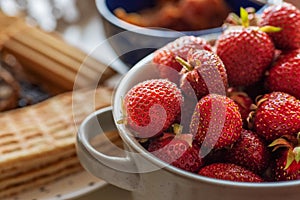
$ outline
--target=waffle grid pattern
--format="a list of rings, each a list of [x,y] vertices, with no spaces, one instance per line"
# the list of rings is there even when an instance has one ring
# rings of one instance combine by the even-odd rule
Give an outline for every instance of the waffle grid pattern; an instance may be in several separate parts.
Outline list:
[[[76,156],[75,142],[77,127],[87,115],[100,108],[111,105],[111,90],[103,87],[93,90],[87,90],[65,93],[54,97],[35,105],[6,112],[0,113],[0,197],[18,192],[31,187],[46,183],[62,176],[78,171],[82,169]],[[92,103],[87,101],[93,99]]]

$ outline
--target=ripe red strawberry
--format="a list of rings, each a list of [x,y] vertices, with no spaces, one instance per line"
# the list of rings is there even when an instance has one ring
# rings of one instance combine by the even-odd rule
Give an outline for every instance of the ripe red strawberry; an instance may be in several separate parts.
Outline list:
[[[268,25],[275,26],[283,29],[279,32],[273,33],[269,33],[277,48],[285,50],[294,49],[300,48],[300,10],[296,8],[296,7],[289,3],[283,3],[280,5],[274,5],[270,6],[266,9],[264,11],[261,16],[261,20],[260,24],[263,26]]]
[[[173,83],[168,80],[164,79],[152,79],[139,83],[129,90],[125,97],[123,102],[124,104],[124,118],[123,120],[127,127],[132,130],[136,137],[141,138],[147,138],[155,136],[161,133],[165,130],[170,127],[177,117],[177,116],[181,111],[181,107],[183,100],[181,92],[177,86]]]
[[[162,78],[166,78],[175,83],[178,84],[179,82],[180,77],[179,73],[183,67],[175,60],[176,54],[170,50],[166,48],[162,48],[158,50],[154,52],[153,64],[154,63],[155,63],[159,72],[160,77]]]
[[[238,105],[241,116],[244,123],[248,122],[247,121],[248,116],[251,111],[253,102],[251,98],[249,97],[247,93],[238,91],[237,89],[233,88],[229,88],[227,92],[228,97],[230,98]]]
[[[215,164],[208,165],[200,169],[200,170],[198,174],[212,178],[220,179],[225,180],[239,182],[263,182],[262,178],[251,171],[248,170],[240,166],[234,164],[228,163],[213,163]]]
[[[166,45],[166,48],[169,49],[177,55],[175,56],[178,56],[186,60],[188,52],[192,49],[205,50],[212,51],[212,48],[210,44],[204,39],[200,37],[192,36],[183,36],[171,42]]]
[[[241,15],[242,27],[238,28],[233,28],[226,31],[218,38],[216,45],[217,50],[216,51],[219,56],[223,62],[226,68],[228,79],[229,85],[234,86],[247,86],[255,83],[259,81],[262,77],[265,71],[271,63],[273,59],[275,52],[274,45],[267,33],[263,32],[262,28],[254,27],[249,27],[249,20],[247,11],[241,8]],[[267,31],[278,31],[278,28],[272,27],[263,30]]]
[[[179,83],[179,77],[181,76],[177,73],[181,71],[182,67],[176,60],[176,56],[180,56],[181,58],[186,59],[187,57],[188,51],[191,49],[202,49],[210,51],[212,51],[212,49],[211,45],[206,42],[207,41],[202,38],[193,36],[183,36],[169,43],[163,47],[154,52],[153,63],[157,64],[157,67],[161,78],[167,78],[173,82],[178,83]]]
[[[217,53],[225,65],[228,77],[228,81],[230,85],[235,86],[245,86],[253,84],[259,81],[262,77],[265,71],[269,66],[273,59],[275,49],[273,44],[270,38],[266,33],[254,28],[244,28],[237,30],[230,30],[226,32],[218,39],[217,44]]]
[[[293,96],[286,93],[280,92],[273,92],[269,94],[265,94],[257,104],[257,108],[255,112],[253,121],[254,125],[254,129],[258,135],[264,138],[268,141],[272,141],[284,135],[292,135],[300,131],[300,101]]]
[[[300,180],[300,146],[299,133],[297,138],[293,136],[282,137],[274,141],[268,146],[273,147],[274,147],[274,153],[277,153],[276,158],[274,161],[272,170],[276,181],[277,181]]]
[[[222,95],[226,95],[226,91],[228,86],[226,70],[224,65],[220,58],[214,53],[206,50],[195,50],[191,49],[187,56],[187,61],[178,58],[178,60],[184,67],[181,72],[182,76],[180,82],[180,86],[184,94],[191,97],[195,96],[199,99],[208,94],[213,93]]]
[[[228,149],[228,151],[225,155],[227,162],[233,163],[241,166],[258,174],[262,174],[265,171],[269,164],[270,158],[270,154],[267,148],[267,146],[264,140],[263,140],[255,134],[257,133],[251,132],[253,131],[243,129],[241,136],[238,141],[234,144],[232,148]]]
[[[193,114],[190,126],[190,133],[194,135],[194,140],[197,144],[202,146],[207,151],[213,149],[219,149],[231,145],[237,141],[240,136],[242,129],[242,120],[239,111],[238,107],[234,101],[227,97],[215,94],[209,94],[201,99],[197,104]]]
[[[275,64],[270,70],[268,74],[267,81],[266,85],[270,91],[279,91],[288,93],[294,96],[299,99],[300,99],[300,78],[299,80],[300,74],[300,49],[298,49],[281,56]]]
[[[164,134],[163,136],[154,140],[149,143],[148,151],[160,159],[167,163],[184,170],[191,172],[198,172],[203,163],[202,159],[199,156],[199,149],[191,145],[192,139],[192,135],[188,134],[175,135],[173,134]]]

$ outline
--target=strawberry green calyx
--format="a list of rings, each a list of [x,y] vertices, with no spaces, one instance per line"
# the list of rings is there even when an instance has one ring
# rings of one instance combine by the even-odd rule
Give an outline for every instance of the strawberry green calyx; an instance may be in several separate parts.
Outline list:
[[[177,123],[176,123],[172,125],[173,131],[174,135],[175,133],[175,138],[179,139],[184,140],[188,143],[190,147],[192,147],[193,137],[191,134],[184,134],[183,131],[183,126]]]
[[[285,147],[275,154],[276,156],[274,164],[275,164],[272,168],[273,173],[274,171],[274,176],[275,180],[280,181],[297,180],[299,179],[300,171],[300,147],[297,141],[295,144],[296,139],[297,140],[295,136],[294,136],[289,138],[293,140],[290,140],[286,138],[289,143],[290,141],[290,144]]]
[[[182,58],[178,56],[175,57],[175,58],[177,62],[181,65],[188,71],[191,71],[195,68],[185,60]]]
[[[260,27],[259,30],[266,33],[272,33],[279,32],[283,29],[279,27],[271,26],[267,25],[267,26]]]
[[[254,126],[254,120],[256,113],[255,111],[251,111],[248,116],[247,118],[248,126],[249,129],[252,130]]]
[[[240,10],[240,17],[241,25],[245,28],[249,27],[250,26],[249,17],[249,12],[245,9],[241,7]],[[260,27],[257,29],[259,30],[266,33],[272,33],[279,32],[283,29],[282,28],[268,25]]]
[[[179,124],[176,123],[172,125],[173,131],[175,135],[179,135],[182,134],[183,127]]]
[[[284,170],[287,170],[292,163],[294,162],[295,158],[295,153],[294,155],[293,151],[289,150],[287,154],[287,158],[286,167],[285,165]]]
[[[289,135],[283,136],[273,141],[268,147],[274,147],[273,150],[274,151],[275,151],[280,148],[287,148],[286,161],[286,163],[284,167],[284,170],[287,170],[291,165],[294,161],[298,164],[300,160],[300,149],[299,137],[300,133],[298,133],[297,137],[297,141],[292,137]]]
[[[240,98],[238,97],[240,96],[244,97],[248,97],[248,95],[244,92],[231,92],[229,95],[230,98],[232,99],[244,108],[246,108],[245,102]]]
[[[283,29],[280,27],[279,27],[268,25],[263,26],[259,27],[258,26],[257,18],[255,14],[255,9],[251,8],[249,8],[245,9],[241,7],[240,10],[240,18],[237,14],[233,13],[230,13],[227,19],[226,18],[227,24],[241,26],[244,28],[253,28],[260,31],[267,33],[274,33],[279,32]]]
[[[295,153],[295,160],[298,164],[300,160],[300,147],[295,147],[293,150],[294,155]]]
[[[260,95],[255,98],[255,104],[252,104],[250,107],[251,112],[249,114],[247,118],[248,126],[249,129],[252,130],[254,126],[254,121],[258,107],[264,102],[268,99],[267,98],[263,98],[263,97],[264,96]]]
[[[297,148],[296,146],[293,150],[294,155],[295,153],[295,160],[298,164],[300,160],[300,131],[297,135],[297,139],[298,143]]]
[[[269,143],[268,147],[274,147],[272,151],[274,152],[275,151],[280,148],[292,148],[292,146],[290,142],[288,141],[283,137],[279,138],[275,140],[270,144]]]
[[[242,26],[246,28],[247,27],[249,27],[249,21],[248,14],[247,10],[241,7],[240,10],[240,14],[242,25]]]
[[[235,25],[246,27],[251,26],[257,26],[258,24],[258,17],[257,17],[255,8],[251,7],[247,7],[246,9],[242,8],[240,8],[240,16],[233,12],[229,13],[229,14],[224,23],[226,25],[230,25],[228,26]]]

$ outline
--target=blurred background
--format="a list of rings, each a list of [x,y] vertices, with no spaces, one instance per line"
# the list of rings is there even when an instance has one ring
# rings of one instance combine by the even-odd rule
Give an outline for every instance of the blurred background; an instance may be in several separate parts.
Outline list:
[[[93,0],[37,0],[0,0],[0,8],[2,12],[10,16],[25,16],[30,21],[35,21],[44,31],[53,31],[55,30],[63,34],[65,39],[82,47],[88,49],[92,47],[95,40],[99,41],[105,39],[101,33],[102,31],[101,20],[96,8],[95,1]],[[300,0],[285,0],[286,2],[290,2],[299,7],[300,7]]]
[[[87,53],[91,52],[94,49],[100,44],[102,49],[105,49],[105,54],[101,53],[97,53],[97,58],[106,64],[109,64],[116,56],[116,55],[106,40],[103,29],[101,19],[95,4],[95,0],[28,0],[0,0],[0,8],[5,15],[12,16],[23,16],[29,23],[38,25],[42,29],[49,32],[55,31],[62,35],[63,39],[67,42],[81,49]],[[117,63],[115,67],[120,72],[126,72],[127,69]],[[285,1],[290,2],[300,7],[300,0],[287,0]]]
[[[54,31],[59,31],[67,41],[73,43],[82,48],[89,50],[95,45],[95,40],[100,41],[104,39],[101,35],[102,30],[100,17],[97,11],[94,0],[41,0],[0,0],[0,7],[3,13],[10,16],[22,16],[26,18],[28,22],[35,23],[44,30],[49,32]]]
[[[95,45],[105,40],[100,16],[96,8],[95,1],[93,0],[28,0],[0,0],[0,8],[2,12],[10,16],[25,16],[29,22],[38,24],[43,30],[51,32],[52,31],[57,31],[62,34],[63,38],[68,42],[79,47],[87,52],[95,48]],[[300,7],[300,0],[287,0],[285,1],[290,2],[299,7]],[[104,56],[99,55],[101,59],[105,60]],[[108,50],[111,47],[107,46]]]

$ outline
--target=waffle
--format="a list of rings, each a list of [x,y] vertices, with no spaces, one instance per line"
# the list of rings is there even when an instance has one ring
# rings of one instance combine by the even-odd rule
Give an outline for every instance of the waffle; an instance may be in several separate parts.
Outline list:
[[[72,166],[80,166],[77,158],[74,154],[72,157],[64,159],[62,163],[62,161],[55,162],[57,163],[52,163],[46,166],[33,170],[27,171],[26,173],[22,173],[16,176],[11,177],[0,181],[0,191],[2,190],[6,190],[20,184],[29,182],[33,180],[37,180],[38,178],[43,177],[57,173],[58,171],[66,169]]]
[[[73,145],[63,150],[61,150],[61,152],[54,153],[42,159],[39,159],[38,162],[39,165],[31,160],[15,163],[18,164],[19,164],[19,166],[15,166],[6,170],[3,170],[0,174],[0,183],[1,181],[1,180],[6,179],[12,177],[18,176],[20,174],[25,173],[31,170],[38,169],[42,167],[46,166],[50,163],[54,163],[67,158],[73,156],[76,152],[75,148],[73,148]]]
[[[0,197],[18,192],[25,189],[42,184],[70,173],[73,173],[81,169],[75,150],[75,134],[77,131],[77,127],[87,115],[99,108],[107,106],[111,104],[111,90],[102,87],[95,90],[89,90],[65,93],[54,97],[35,105],[2,113],[0,115]]]

